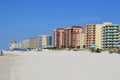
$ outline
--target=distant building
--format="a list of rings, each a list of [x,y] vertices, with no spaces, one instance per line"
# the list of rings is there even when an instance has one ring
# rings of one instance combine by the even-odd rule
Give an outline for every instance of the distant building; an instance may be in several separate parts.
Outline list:
[[[82,48],[85,46],[85,33],[80,33],[82,34],[79,34],[78,47],[79,45],[81,49]]]
[[[48,35],[41,35],[37,37],[38,41],[38,46],[37,44],[38,47],[36,48],[47,48],[47,46],[51,46],[52,44],[52,36]]]
[[[46,35],[42,35],[42,48],[48,48],[46,47],[52,45],[52,36]]]
[[[28,40],[25,40],[20,43],[19,44],[19,48],[22,49],[26,48],[27,49],[31,47],[29,47],[30,43],[29,45],[30,41],[30,39],[26,39]]]
[[[71,26],[65,29],[65,46],[68,47],[73,47],[77,48],[79,40],[79,33],[80,35],[83,31],[83,28],[80,26]]]
[[[59,48],[61,48],[65,46],[65,42],[64,44],[65,40],[64,37],[65,39],[64,33],[65,29],[63,28],[58,28],[54,30],[54,47]]]
[[[58,48],[67,47],[65,48],[71,47],[75,47],[76,49],[79,45],[78,46],[79,42],[79,33],[80,35],[83,31],[83,28],[80,26],[71,26],[65,29],[63,28],[58,28],[54,30],[54,47]]]
[[[36,38],[38,38],[38,48],[42,48],[42,43],[43,39],[42,41],[42,35],[40,35]]]
[[[9,46],[9,50],[14,50],[12,49],[17,48],[17,44],[16,40],[11,40]]]
[[[48,35],[39,35],[39,36],[32,38],[30,38],[26,40],[24,40],[19,43],[17,43],[14,41],[11,42],[11,47],[9,48],[13,48],[24,49],[29,49],[30,50],[42,48],[52,47],[52,36]]]
[[[38,47],[38,39],[36,38],[30,38],[29,41],[28,45],[30,45],[28,47],[30,50],[35,49]]]

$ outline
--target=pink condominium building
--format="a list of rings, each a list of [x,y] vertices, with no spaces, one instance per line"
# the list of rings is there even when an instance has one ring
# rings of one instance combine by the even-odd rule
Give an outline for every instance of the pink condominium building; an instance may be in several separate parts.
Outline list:
[[[78,44],[79,40],[79,34],[81,34],[83,30],[81,26],[71,26],[65,29],[65,46],[68,47],[76,47],[80,45],[78,45],[79,43]]]
[[[58,28],[54,30],[54,47],[59,48],[66,46],[63,44],[65,44],[64,41],[65,43],[64,39],[65,41],[64,37],[64,33],[65,29],[63,28]]]
[[[65,29],[63,28],[58,28],[54,30],[54,47],[59,48],[64,47],[68,48],[66,47],[76,47],[80,45],[78,45],[79,43],[79,34],[81,34],[83,32],[83,28],[80,26],[71,26]]]

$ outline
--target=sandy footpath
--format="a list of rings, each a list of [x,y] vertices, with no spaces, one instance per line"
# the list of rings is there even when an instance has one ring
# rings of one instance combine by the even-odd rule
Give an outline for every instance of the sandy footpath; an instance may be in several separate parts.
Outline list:
[[[10,80],[11,76],[11,72],[14,64],[16,60],[17,54],[12,52],[4,52],[4,55],[2,56],[0,56],[0,80]]]
[[[17,60],[15,64],[14,63],[14,68],[12,73],[12,77],[14,77],[10,80],[119,80],[120,78],[120,55],[116,54],[110,54],[106,53],[98,54],[93,54],[89,52],[85,51],[78,52],[72,51],[46,51],[42,52],[27,52],[20,54],[17,58]]]

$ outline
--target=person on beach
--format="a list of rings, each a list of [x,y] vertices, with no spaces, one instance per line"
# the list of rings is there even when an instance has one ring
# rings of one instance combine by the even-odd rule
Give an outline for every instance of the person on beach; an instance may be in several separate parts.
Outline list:
[[[98,47],[96,50],[97,53],[101,53],[100,49]]]
[[[2,56],[3,55],[3,51],[1,49],[0,51],[0,56]]]

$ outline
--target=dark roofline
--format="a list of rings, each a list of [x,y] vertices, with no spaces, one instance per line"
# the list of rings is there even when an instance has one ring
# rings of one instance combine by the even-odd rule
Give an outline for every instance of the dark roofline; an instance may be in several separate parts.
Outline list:
[[[78,26],[71,26],[69,27],[76,28],[82,28],[84,27]]]
[[[56,28],[56,30],[59,29],[66,29],[64,28]]]

